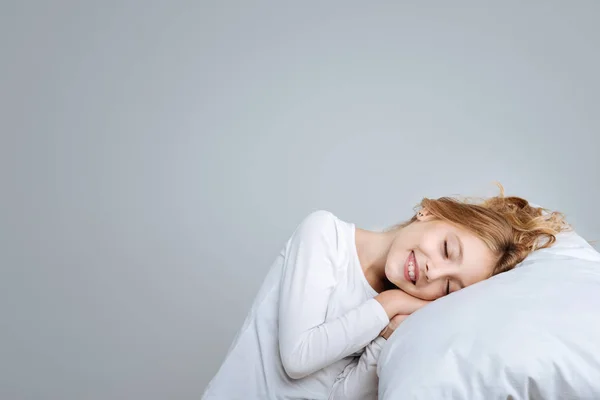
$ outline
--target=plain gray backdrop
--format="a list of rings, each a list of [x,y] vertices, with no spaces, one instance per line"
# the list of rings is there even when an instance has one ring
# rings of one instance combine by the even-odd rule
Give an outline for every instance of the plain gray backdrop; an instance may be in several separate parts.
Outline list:
[[[232,1],[0,1],[0,317],[0,399],[198,399],[224,357],[272,260],[300,220],[312,210],[325,209],[364,228],[383,228],[407,219],[422,196],[497,194],[493,182],[500,181],[513,194],[564,212],[580,234],[591,240],[600,239],[600,136],[600,34],[598,1],[266,2]]]

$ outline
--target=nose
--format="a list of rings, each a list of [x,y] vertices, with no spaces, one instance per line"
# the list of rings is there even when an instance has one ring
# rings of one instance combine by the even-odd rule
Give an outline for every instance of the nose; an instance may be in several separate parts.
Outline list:
[[[446,276],[446,274],[447,276],[449,271],[444,271],[448,268],[440,268],[435,266],[435,265],[429,263],[425,263],[425,275],[428,282],[436,280]]]

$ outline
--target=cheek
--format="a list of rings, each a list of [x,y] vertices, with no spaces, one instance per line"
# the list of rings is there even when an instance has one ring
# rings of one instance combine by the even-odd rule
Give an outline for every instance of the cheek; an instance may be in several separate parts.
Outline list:
[[[425,252],[430,253],[440,253],[440,244],[443,243],[444,235],[439,234],[434,231],[430,231],[423,235],[420,239],[419,245]]]
[[[411,231],[402,232],[401,234],[396,237],[390,249],[390,255],[393,255],[394,257],[403,256],[407,256],[410,251],[414,250],[421,247],[423,240],[425,236],[418,231],[411,230]]]
[[[403,265],[398,256],[395,256],[390,253],[386,262],[385,268],[385,272],[386,276],[390,281],[394,282],[403,278]]]
[[[470,285],[490,278],[496,265],[496,256],[487,249],[483,249],[478,252],[476,258],[471,260],[470,268],[468,268],[468,274],[465,280],[468,280]]]
[[[443,283],[442,285],[440,281],[436,282],[433,282],[422,288],[424,297],[427,297],[427,300],[435,300],[444,296],[445,293],[443,289]]]
[[[387,255],[387,259],[388,263],[397,262],[397,260],[399,256],[399,254],[403,252],[403,248],[402,244],[400,240],[396,239],[392,244],[389,250]]]
[[[489,265],[487,266],[481,267],[476,275],[476,279],[478,283],[479,282],[487,279],[491,277],[493,273],[494,267],[496,265]]]
[[[387,278],[392,282],[396,282],[404,280],[404,264],[408,254],[407,250],[403,248],[400,244],[395,242],[390,249],[387,256],[385,267],[385,273]]]
[[[434,284],[430,284],[419,288],[414,287],[412,284],[408,284],[404,287],[400,288],[404,290],[409,294],[415,297],[419,298],[423,300],[432,301],[436,300],[443,296],[443,293],[439,285]]]

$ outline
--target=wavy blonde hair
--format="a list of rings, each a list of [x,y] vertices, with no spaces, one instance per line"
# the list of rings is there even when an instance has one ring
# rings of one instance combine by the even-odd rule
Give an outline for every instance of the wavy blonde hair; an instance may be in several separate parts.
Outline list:
[[[533,251],[551,246],[555,243],[557,234],[570,229],[563,214],[530,205],[528,201],[522,198],[513,196],[505,197],[503,187],[498,185],[501,193],[497,196],[481,200],[460,199],[448,197],[433,199],[424,198],[418,207],[425,209],[437,218],[465,228],[474,233],[498,256],[498,260],[492,272],[492,276],[512,269],[526,258]],[[418,219],[415,215],[411,220],[396,227],[407,226]]]

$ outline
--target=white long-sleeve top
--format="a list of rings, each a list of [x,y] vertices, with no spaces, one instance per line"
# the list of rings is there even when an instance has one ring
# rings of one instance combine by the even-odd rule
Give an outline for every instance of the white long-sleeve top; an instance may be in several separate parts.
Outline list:
[[[376,364],[384,339],[377,336],[389,322],[386,312],[378,301],[372,298],[378,294],[368,283],[361,268],[356,249],[354,224],[342,221],[328,211],[317,211],[305,218],[287,242],[272,266],[264,281],[245,321],[229,350],[224,362],[204,393],[203,400],[264,399],[358,399],[365,400],[377,398],[377,385]]]

